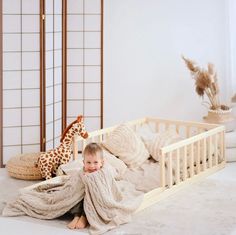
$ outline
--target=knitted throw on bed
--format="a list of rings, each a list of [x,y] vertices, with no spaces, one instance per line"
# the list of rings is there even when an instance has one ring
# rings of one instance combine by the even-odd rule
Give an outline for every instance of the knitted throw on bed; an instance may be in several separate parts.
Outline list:
[[[119,225],[130,221],[132,213],[138,208],[141,203],[143,199],[143,194],[135,190],[134,186],[126,181],[115,181],[116,173],[115,169],[105,164],[101,170],[82,176],[85,187],[84,207],[87,218],[90,225],[90,234],[100,234],[105,232]]]
[[[135,190],[134,186],[126,181],[115,181],[116,173],[115,169],[106,163],[101,170],[86,175],[82,172],[76,175],[66,176],[62,177],[61,183],[48,183],[45,180],[45,184],[33,188],[21,190],[16,200],[5,207],[3,211],[3,216],[16,216],[26,214],[33,217],[41,219],[52,219],[60,216],[64,214],[76,204],[84,197],[84,207],[86,215],[90,225],[89,232],[92,234],[101,234],[119,225],[130,221],[132,213],[139,207],[143,199],[143,194]]]
[[[58,177],[56,184],[54,181],[55,178],[51,180],[45,181],[41,185],[37,185],[37,183],[35,187],[27,187],[20,190],[16,200],[7,204],[2,213],[3,216],[15,216],[26,215],[37,218],[42,219],[53,219],[58,217],[66,213],[71,208],[84,198],[84,186],[81,182],[78,172],[76,175],[68,176],[62,176]]]

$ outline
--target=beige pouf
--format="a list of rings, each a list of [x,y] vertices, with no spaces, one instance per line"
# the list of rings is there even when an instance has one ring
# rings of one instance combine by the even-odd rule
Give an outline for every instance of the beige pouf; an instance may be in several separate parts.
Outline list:
[[[38,180],[42,179],[42,177],[39,170],[35,165],[41,153],[39,152],[37,153],[28,153],[16,156],[11,158],[6,164],[7,170],[10,176],[18,179],[31,180]]]

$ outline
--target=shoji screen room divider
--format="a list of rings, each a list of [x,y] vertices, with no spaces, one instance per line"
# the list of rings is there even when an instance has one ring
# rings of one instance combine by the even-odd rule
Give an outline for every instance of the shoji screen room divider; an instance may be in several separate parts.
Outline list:
[[[0,0],[0,8],[1,20],[0,29],[1,33],[0,44],[1,57],[0,62],[1,79],[0,84],[0,141],[1,153],[0,162],[2,167],[13,156],[21,153],[42,151],[53,148],[58,145],[62,130],[80,114],[84,115],[86,127],[90,131],[101,128],[102,124],[102,37],[103,0]]]

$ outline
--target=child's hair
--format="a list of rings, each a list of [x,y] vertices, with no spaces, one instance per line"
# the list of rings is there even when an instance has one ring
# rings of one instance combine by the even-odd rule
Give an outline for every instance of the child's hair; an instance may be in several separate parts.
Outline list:
[[[87,144],[84,150],[83,151],[83,157],[85,158],[86,155],[96,155],[98,152],[100,156],[103,160],[103,151],[101,146],[97,143],[91,142],[93,143],[89,143],[88,146]]]

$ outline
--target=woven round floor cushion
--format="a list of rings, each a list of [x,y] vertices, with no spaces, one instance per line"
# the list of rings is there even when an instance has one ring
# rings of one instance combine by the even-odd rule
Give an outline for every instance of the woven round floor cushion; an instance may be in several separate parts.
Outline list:
[[[39,168],[36,167],[35,164],[37,162],[39,155],[40,157],[40,152],[38,153],[30,153],[18,155],[11,158],[6,164],[7,170],[10,176],[18,179],[31,180],[38,180],[42,179],[42,177],[40,173]]]

